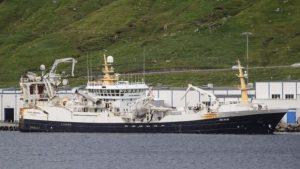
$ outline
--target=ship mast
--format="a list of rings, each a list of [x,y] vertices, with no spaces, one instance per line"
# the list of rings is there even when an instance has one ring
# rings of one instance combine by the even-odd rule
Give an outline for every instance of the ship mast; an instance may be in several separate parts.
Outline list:
[[[112,56],[108,56],[107,59],[104,53],[104,62],[102,70],[103,74],[103,78],[101,78],[101,81],[103,85],[111,85],[118,81],[118,77],[115,75],[113,66],[112,65],[113,61],[113,57]]]
[[[246,104],[250,103],[248,101],[248,89],[245,82],[245,76],[243,71],[243,67],[241,65],[239,60],[238,59],[238,64],[239,74],[236,76],[240,78],[240,82],[241,98],[241,102],[242,104]]]

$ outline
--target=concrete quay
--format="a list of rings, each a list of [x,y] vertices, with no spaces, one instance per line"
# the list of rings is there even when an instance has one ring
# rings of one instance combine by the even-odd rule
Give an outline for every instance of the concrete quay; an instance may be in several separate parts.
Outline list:
[[[19,126],[18,122],[8,122],[0,121],[0,131],[17,131],[18,129],[18,124]]]

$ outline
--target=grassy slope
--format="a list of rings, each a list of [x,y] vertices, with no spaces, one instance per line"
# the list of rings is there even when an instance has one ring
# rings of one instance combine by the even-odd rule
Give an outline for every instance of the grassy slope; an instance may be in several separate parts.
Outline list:
[[[287,65],[300,61],[300,8],[300,1],[273,0],[253,1],[238,0],[224,1],[188,0],[184,1],[176,0],[161,1],[157,0],[88,0],[61,0],[45,1],[5,0],[0,3],[0,87],[9,86],[17,86],[20,75],[28,69],[36,69],[42,63],[50,66],[55,58],[73,56],[79,60],[76,70],[78,77],[72,81],[76,84],[84,84],[83,77],[86,73],[87,55],[94,68],[93,72],[99,71],[98,63],[102,62],[100,56],[105,52],[115,56],[116,69],[121,73],[142,70],[143,55],[146,55],[146,69],[151,70],[169,68],[228,68],[235,64],[237,57],[245,62],[245,38],[241,36],[241,32],[248,31],[254,32],[254,36],[250,38],[250,66]],[[178,86],[182,86],[189,82],[199,85],[209,83],[214,83],[218,85],[232,85],[234,81],[234,72],[228,71],[227,72],[193,73],[183,73],[147,76],[147,82],[154,85],[158,83]],[[286,79],[290,74],[292,79],[300,79],[300,69],[281,69],[279,70],[256,70],[251,72],[251,80]]]

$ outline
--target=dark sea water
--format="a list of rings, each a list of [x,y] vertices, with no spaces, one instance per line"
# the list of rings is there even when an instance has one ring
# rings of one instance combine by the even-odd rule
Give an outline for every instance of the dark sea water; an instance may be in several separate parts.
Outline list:
[[[99,168],[108,169],[211,169],[294,169],[300,169],[300,134],[260,135],[212,135],[190,134],[114,134],[92,133],[31,133],[9,132],[0,132],[0,169],[74,169],[95,169]]]

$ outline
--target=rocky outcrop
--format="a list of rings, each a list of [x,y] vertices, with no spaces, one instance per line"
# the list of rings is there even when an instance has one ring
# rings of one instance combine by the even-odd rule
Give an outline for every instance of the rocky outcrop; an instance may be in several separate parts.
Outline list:
[[[300,124],[298,123],[296,124],[289,124],[281,122],[277,125],[277,126],[275,131],[278,132],[300,132]],[[299,118],[298,121],[299,122]]]

